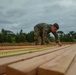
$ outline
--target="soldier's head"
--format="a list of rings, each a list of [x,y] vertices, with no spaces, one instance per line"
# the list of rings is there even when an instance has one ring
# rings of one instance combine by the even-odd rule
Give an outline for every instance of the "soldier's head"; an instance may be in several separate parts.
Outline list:
[[[53,33],[57,31],[59,29],[59,25],[56,23],[54,23],[51,27],[51,32],[53,32]]]

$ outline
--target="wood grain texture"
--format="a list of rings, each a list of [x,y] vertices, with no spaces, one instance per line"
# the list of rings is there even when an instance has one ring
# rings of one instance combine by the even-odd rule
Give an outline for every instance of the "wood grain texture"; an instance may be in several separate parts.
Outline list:
[[[69,47],[61,50],[60,50],[50,53],[46,54],[41,56],[35,57],[31,59],[19,62],[9,65],[8,66],[6,70],[6,74],[9,75],[36,75],[37,73],[37,68],[41,65],[51,60],[64,53],[64,52],[67,53],[65,52],[71,48]]]
[[[72,51],[69,55],[69,51],[67,55],[66,53],[65,55],[63,53],[61,56],[59,56],[53,60],[48,62],[49,63],[46,63],[42,65],[38,68],[38,75],[65,75],[67,71],[72,63],[76,54],[75,48],[76,46],[72,47],[68,50],[70,51],[71,49]],[[65,56],[66,55],[66,58]],[[68,75],[69,75],[69,74],[68,73]],[[71,73],[71,75],[72,75],[72,74]]]
[[[6,69],[7,65],[21,61],[33,58],[34,57],[40,56],[43,55],[54,52],[54,51],[61,50],[64,48],[67,48],[71,46],[68,45],[60,47],[53,49],[48,49],[47,51],[47,49],[43,51],[44,50],[37,52],[25,54],[14,56],[2,58],[0,58],[0,74],[4,73]]]

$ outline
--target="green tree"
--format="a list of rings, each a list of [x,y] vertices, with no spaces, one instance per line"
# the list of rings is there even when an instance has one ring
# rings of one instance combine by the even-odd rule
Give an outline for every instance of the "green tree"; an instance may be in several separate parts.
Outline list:
[[[64,41],[64,33],[65,32],[61,31],[56,32],[58,33],[61,43],[62,42]]]
[[[13,39],[12,41],[12,36],[10,35],[7,36],[7,41],[8,43],[12,43]]]
[[[19,35],[20,39],[19,37],[20,41],[21,42],[26,42],[26,37],[25,32],[24,34],[22,29],[21,28]]]
[[[26,38],[25,34],[22,33],[20,36],[20,42],[26,42]]]
[[[0,43],[3,43],[3,38],[1,32],[0,35]]]
[[[63,35],[65,33],[63,31],[59,31],[57,32],[59,35]]]
[[[22,32],[24,31],[20,30],[20,33],[17,33],[15,39],[17,43],[24,42],[28,41],[26,39],[26,34]]]
[[[18,33],[17,33],[15,37],[15,41],[18,43],[20,43],[20,37]]]
[[[7,34],[5,30],[3,29],[1,30],[2,38],[1,36],[2,40],[2,44],[4,42],[7,42]]]
[[[28,42],[34,42],[34,31],[30,31],[26,36],[27,43]]]

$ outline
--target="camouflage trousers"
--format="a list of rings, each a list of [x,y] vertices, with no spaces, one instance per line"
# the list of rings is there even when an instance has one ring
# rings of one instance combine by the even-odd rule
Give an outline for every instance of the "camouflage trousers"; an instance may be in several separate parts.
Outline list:
[[[34,35],[35,45],[41,44],[42,45],[46,44],[47,43],[49,42],[43,41],[43,33],[36,25],[34,28]]]

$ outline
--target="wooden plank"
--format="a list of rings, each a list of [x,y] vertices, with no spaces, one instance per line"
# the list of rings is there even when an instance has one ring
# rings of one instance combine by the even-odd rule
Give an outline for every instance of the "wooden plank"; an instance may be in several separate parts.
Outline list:
[[[74,60],[65,74],[66,75],[76,75],[76,55]]]
[[[31,53],[20,55],[14,56],[3,58],[0,59],[0,74],[5,73],[6,67],[8,65],[12,63],[18,62],[21,61],[35,57],[39,56],[53,52],[58,50],[62,50],[60,49],[71,47],[68,45],[60,47],[59,47],[55,49],[50,49],[42,51]]]
[[[69,49],[71,48],[66,48],[64,49],[63,49],[59,51],[54,52],[47,54],[37,57],[24,61],[19,62],[9,65],[8,66],[6,70],[6,74],[9,75],[36,75],[38,66],[39,66],[53,59],[59,55],[63,54],[64,53],[70,52],[70,50]]]
[[[64,55],[58,57],[52,61],[49,62],[42,65],[38,68],[38,75],[64,75],[68,69],[73,60],[75,56],[76,52],[73,52],[68,55],[69,56],[64,57]],[[74,48],[71,48],[72,51]]]

